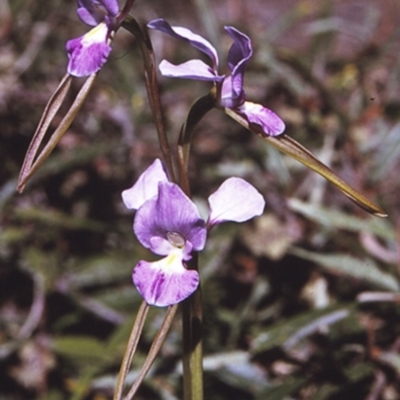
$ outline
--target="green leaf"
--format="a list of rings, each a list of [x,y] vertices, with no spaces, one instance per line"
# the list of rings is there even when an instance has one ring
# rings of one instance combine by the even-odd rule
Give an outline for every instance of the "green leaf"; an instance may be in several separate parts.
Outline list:
[[[230,351],[232,352],[217,353],[204,358],[204,370],[212,374],[220,380],[231,386],[254,394],[270,385],[269,381],[264,371],[257,365],[251,362],[251,355],[246,351]]]
[[[282,347],[287,351],[306,337],[318,331],[320,327],[330,325],[350,316],[352,309],[351,305],[346,307],[342,305],[323,309],[313,310],[283,321],[274,325],[268,329],[257,334],[254,338],[251,345],[251,352],[254,354],[267,351],[277,347]]]
[[[130,279],[135,262],[140,259],[140,253],[133,253],[129,252],[125,253],[120,252],[116,252],[93,257],[76,265],[76,269],[69,279],[70,289],[82,288],[94,285],[102,285],[129,280]]]
[[[400,356],[398,353],[389,351],[391,352],[382,352],[376,356],[376,359],[387,365],[391,366],[394,369],[398,376],[400,376]]]
[[[61,229],[78,230],[88,230],[96,232],[101,232],[105,230],[106,226],[102,223],[84,218],[71,216],[70,214],[66,214],[59,211],[39,208],[31,207],[29,208],[22,208],[14,210],[16,218],[22,221],[30,221],[37,222],[52,227],[57,227]]]
[[[282,400],[287,398],[292,395],[300,389],[307,381],[307,379],[303,377],[298,377],[294,378],[286,379],[283,383],[274,385],[266,389],[259,393],[255,400]]]
[[[113,360],[113,354],[108,353],[105,343],[93,337],[83,336],[76,336],[72,335],[70,336],[63,336],[53,339],[52,346],[57,353],[67,358],[72,362],[94,365],[102,365]]]
[[[303,202],[297,199],[293,198],[288,200],[288,204],[291,209],[292,210],[301,214],[311,220],[325,226],[330,229],[344,229],[353,232],[369,232],[387,240],[396,240],[396,230],[385,220],[373,218],[359,218],[352,215],[349,215],[343,212],[326,208],[308,203]]]
[[[299,248],[291,248],[290,253],[304,259],[314,262],[329,272],[341,275],[346,275],[353,278],[367,282],[376,287],[392,291],[400,291],[400,286],[398,280],[392,275],[379,269],[373,260],[369,259],[360,259],[344,254],[339,254],[337,253],[328,255],[310,252]]]

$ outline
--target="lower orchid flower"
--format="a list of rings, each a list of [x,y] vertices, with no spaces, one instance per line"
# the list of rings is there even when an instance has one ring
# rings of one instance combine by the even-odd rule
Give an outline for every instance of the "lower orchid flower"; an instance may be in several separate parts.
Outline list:
[[[216,88],[218,106],[238,114],[246,119],[249,124],[261,128],[261,134],[268,136],[276,136],[282,134],[285,129],[285,125],[281,118],[272,111],[260,104],[247,101],[243,85],[245,69],[253,53],[250,38],[246,35],[233,27],[228,26],[224,28],[234,41],[228,53],[228,66],[232,74],[228,76],[218,74],[218,56],[214,47],[207,40],[185,28],[173,26],[163,19],[155,19],[148,24],[149,28],[158,30],[168,34],[173,37],[183,40],[207,55],[212,60],[212,68],[199,59],[190,60],[180,65],[174,65],[164,59],[159,66],[162,75],[169,77],[182,78],[209,81],[215,82]]]
[[[122,193],[123,201],[127,208],[137,210],[133,226],[134,233],[141,244],[156,254],[165,257],[155,262],[139,261],[133,271],[133,281],[139,292],[148,304],[162,307],[172,305],[180,302],[192,294],[199,285],[199,276],[197,271],[188,269],[186,264],[192,257],[192,253],[203,250],[205,245],[208,231],[214,226],[226,221],[243,222],[261,214],[265,206],[265,202],[261,194],[251,185],[242,179],[234,177],[228,179],[209,197],[210,213],[207,222],[202,219],[196,206],[177,184],[169,182],[163,168],[161,161],[157,159],[139,178],[133,186]]]

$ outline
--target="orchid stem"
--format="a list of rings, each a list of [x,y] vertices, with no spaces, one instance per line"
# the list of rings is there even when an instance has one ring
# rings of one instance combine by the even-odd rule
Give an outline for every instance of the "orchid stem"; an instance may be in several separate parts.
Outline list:
[[[203,337],[202,318],[202,302],[201,289],[199,285],[197,290],[187,299],[183,303],[183,365],[183,374],[184,400],[203,400],[203,363],[202,341]],[[197,253],[190,262],[192,269],[194,266],[197,270]]]
[[[185,193],[189,195],[190,192],[188,176],[189,157],[193,134],[193,131],[198,122],[203,118],[205,114],[215,107],[215,97],[213,93],[210,93],[198,99],[192,106],[186,120],[181,129],[178,142],[178,159],[180,179],[180,184]]]
[[[129,13],[133,5],[136,0],[127,0],[125,4],[117,18],[117,26],[120,26]]]
[[[200,287],[187,299],[183,303],[183,313],[182,317],[183,333],[183,370],[184,392],[184,400],[203,400],[203,392],[202,339],[202,306],[201,291]],[[207,112],[215,107],[215,97],[213,93],[209,94],[198,99],[191,108],[185,123],[181,128],[178,145],[179,182],[181,187],[186,194],[190,197],[190,189],[188,171],[190,151],[194,128]],[[198,258],[196,254],[189,263],[188,267],[193,269],[198,270]]]
[[[133,357],[135,353],[143,328],[149,309],[149,305],[143,301],[140,307],[135,320],[127,346],[121,366],[117,381],[116,387],[114,395],[113,400],[120,400],[122,396],[125,380],[132,362]]]
[[[137,21],[132,17],[128,15],[123,22],[122,26],[136,37],[142,54],[144,65],[144,74],[146,87],[150,105],[155,121],[161,152],[171,181],[175,181],[175,176],[173,167],[172,156],[166,132],[160,97],[158,86],[156,65],[152,45],[146,29],[141,29]]]

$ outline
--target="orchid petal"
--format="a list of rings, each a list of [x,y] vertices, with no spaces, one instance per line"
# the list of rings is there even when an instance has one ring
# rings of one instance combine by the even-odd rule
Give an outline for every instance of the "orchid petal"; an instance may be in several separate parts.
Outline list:
[[[191,295],[197,289],[199,282],[199,276],[196,270],[188,270],[184,267],[178,254],[172,253],[167,257],[156,262],[151,263],[144,261],[140,261],[133,270],[133,281],[140,294],[148,304],[160,307],[164,307],[179,303]]]
[[[254,124],[260,126],[262,129],[262,134],[265,136],[277,136],[283,133],[285,129],[285,125],[281,118],[276,114],[272,111],[267,108],[263,107],[262,105],[246,101],[244,104],[235,110],[244,117],[246,118],[250,125]]]
[[[241,178],[233,177],[223,182],[216,192],[209,196],[210,214],[208,225],[213,226],[226,221],[243,222],[248,220],[263,213],[265,202],[263,196],[250,184]]]
[[[68,74],[78,77],[83,77],[88,76],[99,71],[100,69],[106,61],[111,51],[111,47],[108,45],[107,40],[108,29],[105,23],[101,23],[94,28],[82,37],[76,38],[68,41],[66,47],[69,58],[68,69]]]
[[[195,205],[183,192],[178,185],[170,182],[160,182],[158,185],[158,196],[147,201],[138,210],[134,222],[134,231],[140,243],[147,248],[151,248],[151,238],[156,237],[167,238],[167,233],[177,233],[182,236],[185,241],[189,241],[196,252],[204,248],[207,233],[205,227],[205,223],[201,218]]]
[[[165,60],[160,63],[159,67],[161,74],[164,76],[175,78],[181,78],[192,79],[217,82],[223,80],[225,76],[220,76],[216,75],[212,68],[200,60],[190,60],[186,62],[179,65],[175,65]]]
[[[231,37],[234,41],[229,51],[228,56],[228,65],[232,73],[238,73],[237,69],[242,69],[242,75],[244,72],[244,68],[245,68],[253,53],[251,42],[250,38],[246,35],[235,28],[230,26],[225,26],[225,30]]]
[[[102,22],[101,20],[99,21],[97,17],[95,18],[91,12],[86,8],[85,7],[81,7],[77,9],[77,13],[82,22],[90,26],[95,26]]]
[[[235,81],[232,75],[225,78],[222,84],[221,92],[220,105],[225,108],[230,108],[232,109],[240,107],[245,101],[245,92],[242,87],[243,82],[242,78],[241,80],[237,77]],[[233,87],[235,83],[236,87]]]
[[[103,5],[107,11],[109,15],[114,17],[118,15],[119,9],[118,1],[116,0],[99,0],[99,3]]]
[[[230,108],[239,106],[245,101],[245,94],[243,88],[244,75],[247,64],[253,54],[250,37],[249,37],[233,27],[226,26],[225,29],[234,41],[228,53],[228,65],[231,71],[231,76],[223,82],[221,100],[221,105]]]
[[[119,8],[117,0],[78,0],[78,15],[84,23],[93,26],[105,21],[107,17],[114,17],[118,14]]]
[[[211,58],[214,70],[217,70],[218,66],[218,56],[216,50],[213,45],[201,36],[196,34],[195,34],[190,30],[184,27],[172,26],[166,21],[160,18],[149,22],[147,26],[151,29],[155,29],[168,34],[173,37],[179,39],[189,42],[189,44],[206,54]]]
[[[137,210],[149,199],[157,195],[158,191],[158,183],[162,181],[169,181],[160,159],[156,159],[140,176],[134,185],[130,188],[122,192],[122,198],[124,203],[127,208]]]

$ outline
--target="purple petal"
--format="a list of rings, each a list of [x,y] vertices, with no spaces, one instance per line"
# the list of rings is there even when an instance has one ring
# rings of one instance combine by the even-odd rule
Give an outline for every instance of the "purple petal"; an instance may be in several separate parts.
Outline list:
[[[196,270],[187,270],[182,264],[181,260],[173,254],[157,262],[150,263],[145,261],[140,261],[133,270],[133,281],[140,294],[148,304],[163,307],[169,306],[180,302],[191,295],[197,289],[199,282],[199,276]]]
[[[100,21],[99,21],[97,17],[96,18],[91,14],[93,13],[89,12],[87,8],[81,7],[77,9],[77,13],[82,22],[90,26],[95,26],[102,22],[103,19],[104,21],[104,17],[102,17]]]
[[[101,23],[83,36],[68,41],[66,47],[69,58],[68,69],[68,74],[78,77],[83,77],[88,76],[99,71],[107,59],[111,51],[111,47],[108,45],[107,40],[108,29],[105,23]]]
[[[242,106],[234,110],[246,118],[250,125],[256,125],[261,127],[263,134],[267,136],[277,136],[283,133],[285,129],[285,125],[281,118],[276,114],[272,111],[267,108],[263,107],[262,105],[246,101]]]
[[[231,71],[231,77],[226,79],[223,84],[222,90],[221,103],[225,107],[232,108],[241,105],[245,99],[245,94],[243,90],[244,73],[248,62],[252,55],[252,50],[251,41],[249,37],[236,29],[227,25],[225,29],[234,41],[228,53],[228,65]]]
[[[175,38],[183,40],[187,42],[194,47],[206,54],[211,58],[214,70],[216,71],[218,67],[218,56],[216,50],[212,45],[212,44],[202,37],[202,36],[195,34],[187,28],[172,26],[166,21],[160,18],[161,19],[156,19],[148,23],[148,28],[158,30],[167,34]]]
[[[232,80],[233,76],[227,76],[223,82],[221,90],[221,97],[219,102],[222,107],[229,108],[231,109],[240,107],[244,103],[245,99],[245,92],[242,87],[243,81],[242,79],[240,80],[237,75],[236,80]],[[234,85],[235,84],[238,86],[234,87]]]
[[[224,76],[220,76],[216,75],[212,68],[200,60],[190,60],[186,62],[179,65],[175,65],[163,59],[159,66],[160,71],[163,76],[178,78],[192,79],[208,81],[214,81],[216,82],[224,80]]]
[[[87,24],[93,26],[110,19],[110,17],[113,18],[118,14],[119,8],[117,0],[78,0],[78,8],[77,12],[82,21]]]
[[[118,15],[119,9],[118,1],[116,0],[99,0],[98,3],[102,4],[105,8],[110,16],[114,17]]]
[[[211,226],[227,221],[243,222],[248,220],[263,213],[265,202],[263,197],[251,184],[240,178],[234,177],[226,180],[222,184],[213,194],[209,196],[210,214],[208,225]]]
[[[127,208],[137,210],[149,199],[157,195],[158,191],[158,183],[164,181],[164,182],[168,181],[168,178],[162,164],[161,159],[156,159],[139,177],[135,184],[130,188],[122,192],[122,198],[124,203]]]
[[[229,51],[228,56],[228,66],[232,72],[239,69],[243,69],[242,74],[247,63],[251,57],[253,52],[250,38],[246,35],[235,28],[230,26],[226,26],[225,29],[234,41]]]
[[[158,196],[149,200],[138,209],[134,222],[134,231],[140,243],[147,248],[151,248],[151,241],[153,237],[158,237],[166,239],[169,232],[178,234],[182,236],[184,240],[190,242],[194,250],[198,251],[204,248],[207,233],[205,227],[205,223],[201,218],[195,205],[183,192],[178,185],[170,182],[160,182],[158,188]]]

